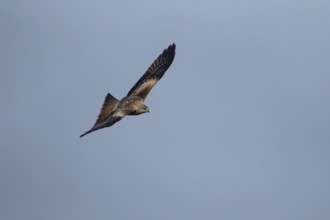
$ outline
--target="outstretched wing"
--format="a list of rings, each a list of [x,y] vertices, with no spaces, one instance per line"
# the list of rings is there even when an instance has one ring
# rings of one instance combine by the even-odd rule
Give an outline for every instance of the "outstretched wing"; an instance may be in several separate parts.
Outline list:
[[[99,114],[95,123],[95,125],[103,121],[109,117],[113,110],[116,104],[120,102],[119,101],[109,93],[108,93],[105,98],[104,102],[102,106]]]
[[[108,127],[112,125],[121,119],[123,117],[111,117],[111,113],[112,113],[117,103],[119,103],[119,101],[109,93],[108,93],[101,108],[100,112],[94,125],[92,128],[81,135],[80,138],[86,135],[87,134],[99,129],[106,127]]]
[[[146,72],[131,89],[128,93],[127,96],[135,95],[140,97],[144,100],[150,91],[153,87],[162,77],[168,68],[169,68],[173,61],[175,56],[175,50],[176,46],[173,42],[173,44],[168,47],[168,48],[164,50],[162,54],[158,56],[158,57],[148,69]]]

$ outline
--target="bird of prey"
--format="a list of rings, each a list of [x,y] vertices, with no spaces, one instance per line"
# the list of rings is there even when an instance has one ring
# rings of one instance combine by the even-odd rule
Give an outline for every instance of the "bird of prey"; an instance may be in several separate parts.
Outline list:
[[[166,49],[158,57],[151,65],[144,74],[131,89],[128,93],[126,97],[119,101],[113,96],[109,93],[106,95],[105,100],[101,108],[100,112],[94,125],[91,129],[83,133],[80,138],[92,132],[102,128],[109,127],[119,121],[127,115],[137,115],[149,112],[149,108],[144,103],[146,97],[155,84],[159,81],[170,66],[174,60],[175,54],[175,50],[176,46],[174,43]]]

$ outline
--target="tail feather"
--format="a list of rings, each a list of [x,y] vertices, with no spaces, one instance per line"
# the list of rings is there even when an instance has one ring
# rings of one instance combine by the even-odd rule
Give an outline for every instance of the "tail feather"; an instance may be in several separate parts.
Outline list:
[[[91,129],[85,132],[81,135],[80,134],[80,138],[81,138],[86,135],[96,130]]]
[[[81,138],[86,135],[90,133],[103,128],[112,126],[112,125],[121,120],[124,116],[120,117],[122,116],[111,116],[105,121],[100,123],[96,123],[91,129],[85,132],[81,135],[80,134],[80,138]]]

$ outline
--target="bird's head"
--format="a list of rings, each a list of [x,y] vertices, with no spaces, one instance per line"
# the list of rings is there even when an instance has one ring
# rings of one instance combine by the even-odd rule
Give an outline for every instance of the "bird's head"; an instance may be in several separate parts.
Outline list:
[[[149,112],[147,113],[151,112],[150,111],[148,106],[144,105],[143,104],[142,108],[139,109],[136,113],[137,114],[141,114]]]
[[[149,114],[150,111],[148,106],[144,105],[143,109],[145,113],[148,112]]]

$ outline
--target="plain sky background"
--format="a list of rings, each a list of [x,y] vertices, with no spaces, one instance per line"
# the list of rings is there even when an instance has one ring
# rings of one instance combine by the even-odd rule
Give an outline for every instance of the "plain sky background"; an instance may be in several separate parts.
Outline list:
[[[101,1],[63,1],[26,1],[4,0],[0,2],[0,95],[1,102],[0,129],[0,220],[70,220],[74,219],[121,220],[189,220],[249,219],[258,220],[317,220],[330,219],[330,1],[322,0],[267,0],[182,1],[178,0],[158,1]],[[92,126],[107,92],[120,99],[124,96],[158,55],[174,41],[177,45],[176,57],[170,69],[145,100],[151,112],[137,117],[129,116],[112,127],[92,133],[81,139],[79,135]]]

